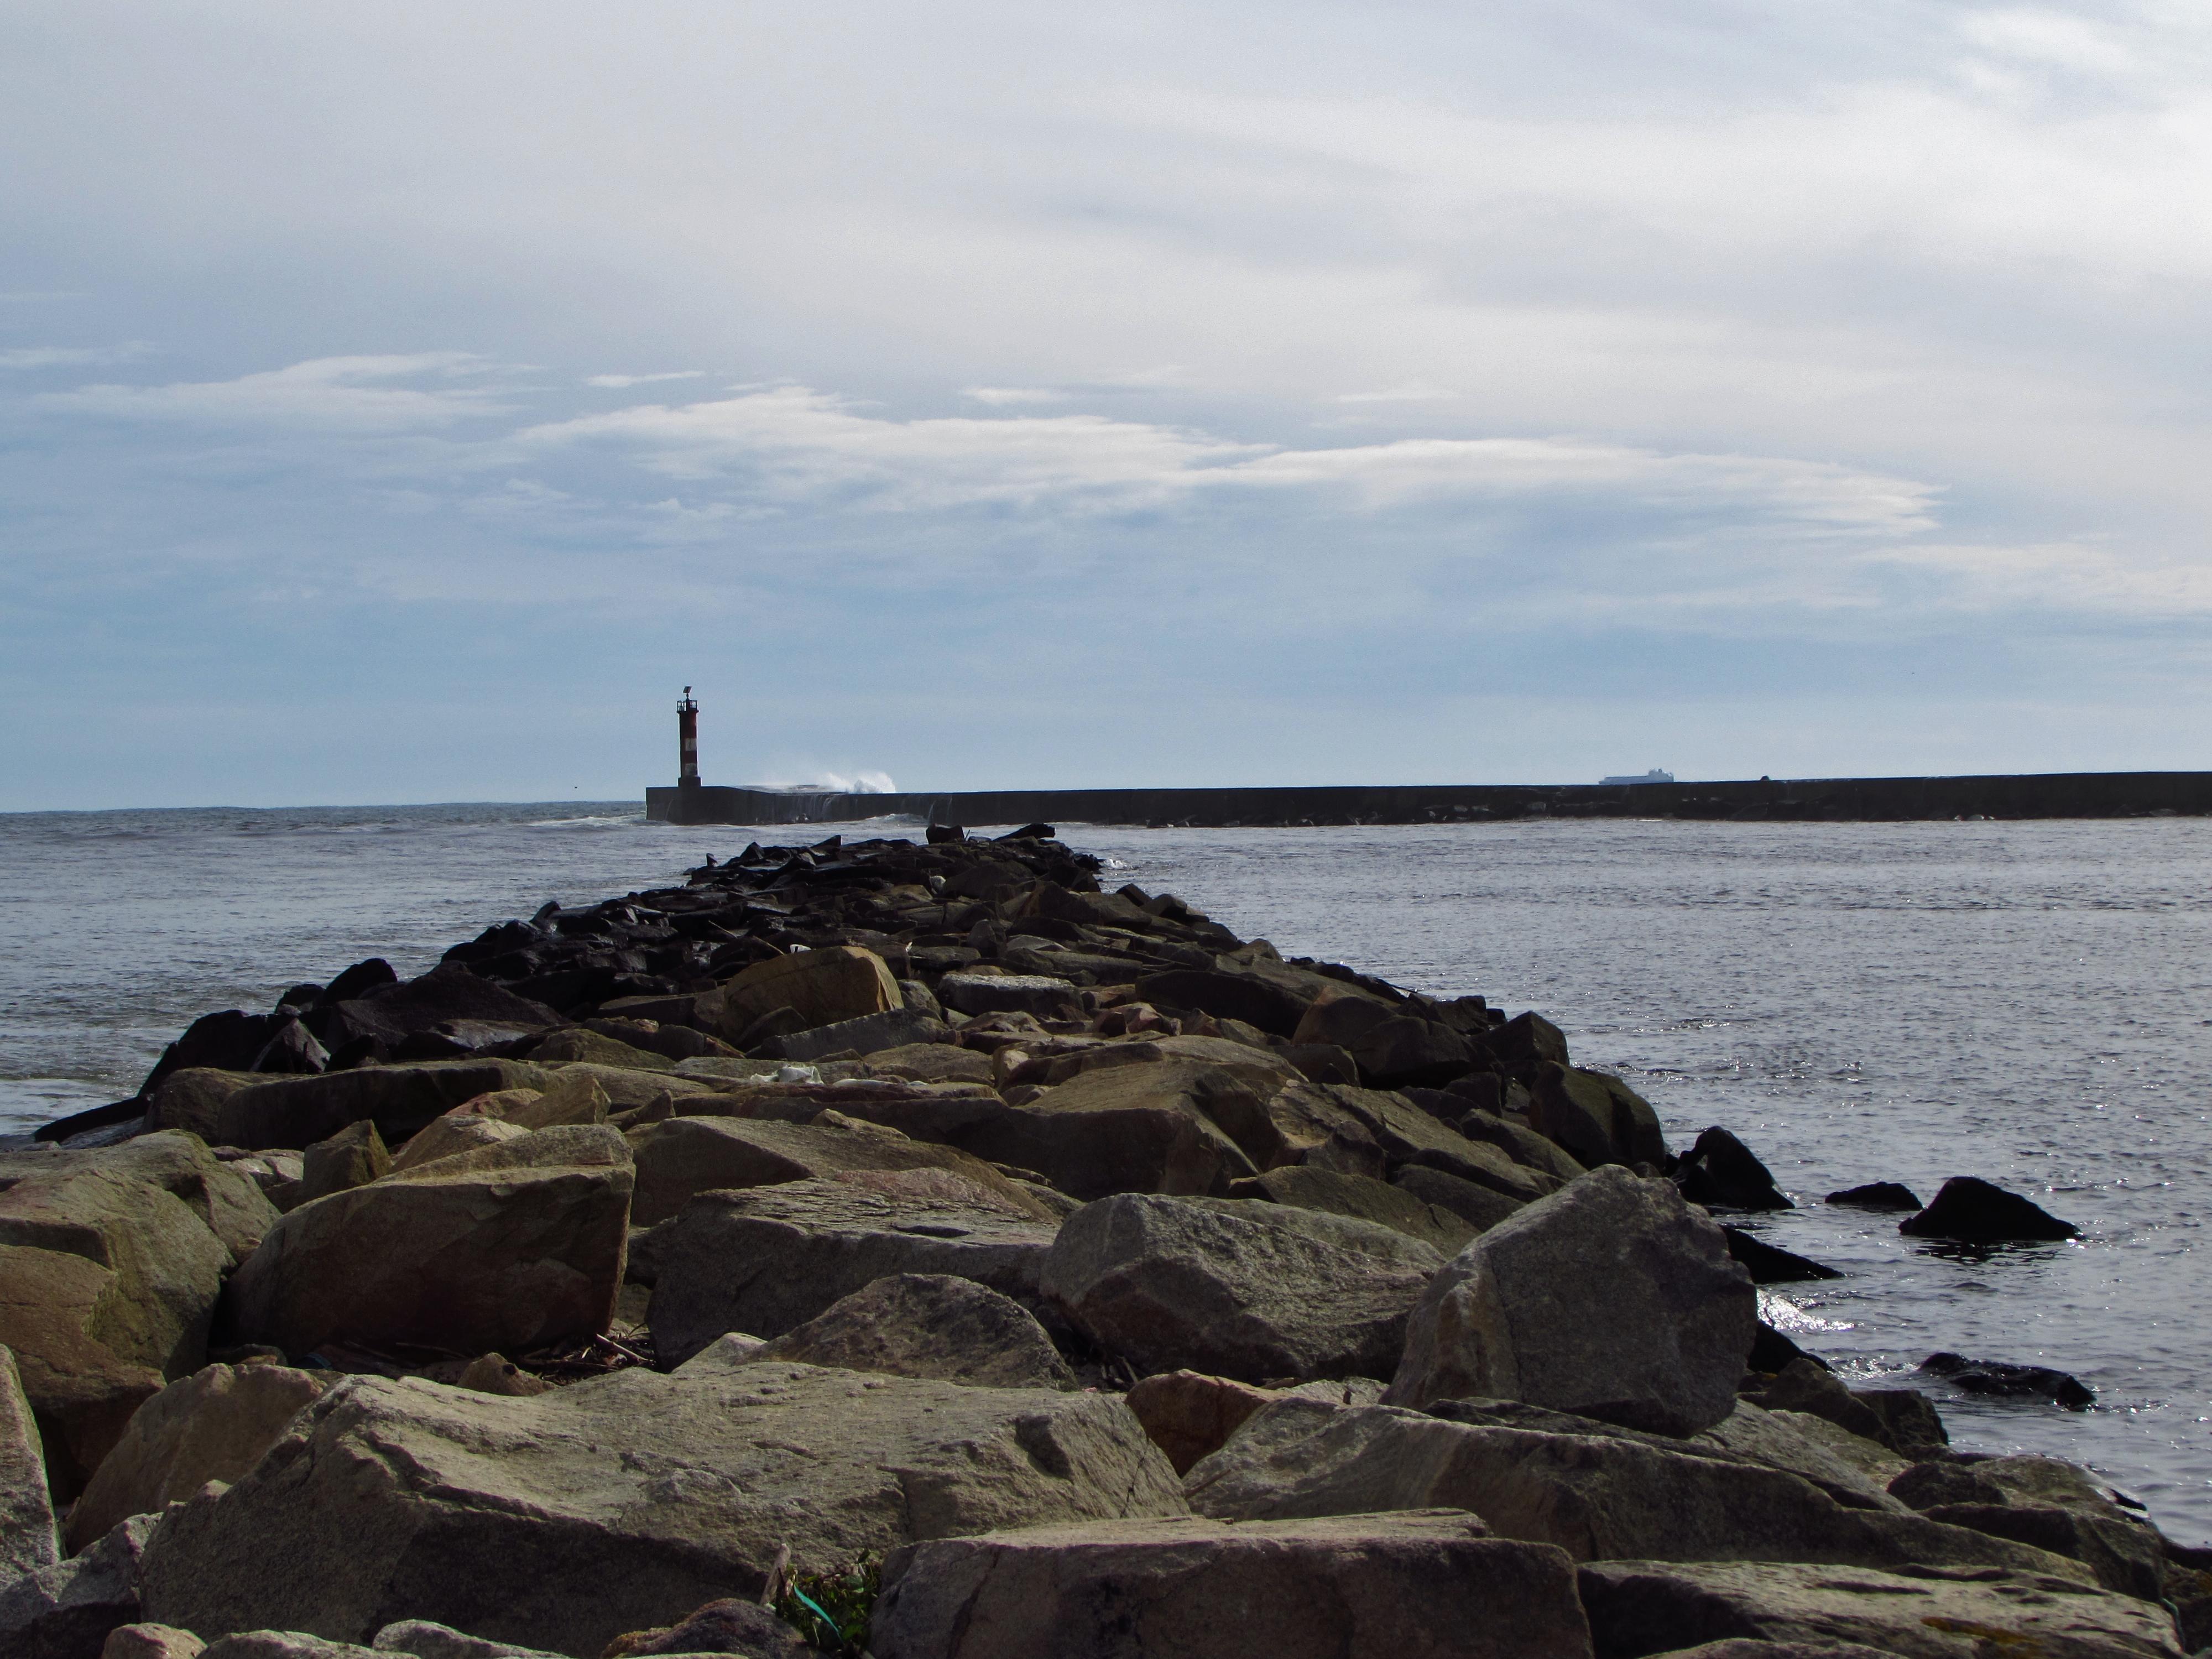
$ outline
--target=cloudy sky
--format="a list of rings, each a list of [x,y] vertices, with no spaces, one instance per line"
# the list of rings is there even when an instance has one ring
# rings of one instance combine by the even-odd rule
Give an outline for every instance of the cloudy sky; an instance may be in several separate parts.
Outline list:
[[[624,797],[674,774],[673,698],[697,685],[710,782],[888,775],[908,787],[1264,782],[1575,781],[1658,763],[1686,777],[2205,767],[2211,682],[2212,11],[2181,0],[2027,7],[1945,0],[1552,0],[1449,4],[829,5],[26,1],[0,15],[0,808]]]

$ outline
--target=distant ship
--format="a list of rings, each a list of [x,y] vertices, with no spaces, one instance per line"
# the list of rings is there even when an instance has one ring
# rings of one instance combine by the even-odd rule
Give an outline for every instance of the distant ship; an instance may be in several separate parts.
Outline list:
[[[1655,767],[1643,775],[1606,776],[1600,781],[1600,787],[1630,786],[1653,784],[1670,784],[1677,781],[1672,773]]]

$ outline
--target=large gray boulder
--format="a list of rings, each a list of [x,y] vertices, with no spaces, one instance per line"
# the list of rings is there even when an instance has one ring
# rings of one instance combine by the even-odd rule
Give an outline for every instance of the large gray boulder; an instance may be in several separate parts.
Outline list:
[[[869,1642],[878,1659],[1119,1659],[1133,1655],[1206,1655],[1208,1659],[1397,1659],[1448,1651],[1455,1659],[1588,1659],[1590,1649],[1571,1564],[1556,1549],[1489,1537],[1478,1517],[1452,1510],[1237,1525],[1197,1520],[1113,1521],[1003,1531],[908,1546],[887,1559]]]
[[[322,1393],[333,1375],[257,1362],[240,1366],[216,1364],[170,1384],[141,1407],[69,1513],[66,1533],[69,1547],[80,1550],[132,1515],[158,1512],[172,1502],[185,1500],[209,1480],[234,1481],[240,1478],[281,1436],[293,1417]]]
[[[1271,1170],[1234,1184],[1230,1194],[1345,1216],[1394,1229],[1431,1246],[1447,1257],[1465,1246],[1481,1229],[1452,1209],[1425,1200],[1414,1188],[1313,1165],[1295,1165]],[[1401,1172],[1401,1182],[1406,1175],[1425,1176],[1440,1182],[1458,1181],[1437,1170],[1419,1170]],[[1510,1213],[1510,1205],[1501,1200],[1504,1212]]]
[[[1066,1218],[1044,1265],[1043,1292],[1079,1329],[1143,1373],[1185,1367],[1244,1381],[1371,1375],[1386,1369],[1402,1344],[1406,1316],[1442,1259],[1434,1248],[1385,1226],[1276,1203],[1123,1194],[1091,1203]]]
[[[813,1179],[854,1170],[950,1170],[991,1191],[1014,1208],[1046,1218],[1034,1200],[985,1161],[954,1148],[918,1141],[887,1129],[872,1133],[823,1124],[720,1116],[682,1116],[629,1131],[638,1175],[632,1222],[647,1227],[678,1213],[690,1199],[702,1191],[751,1188]]]
[[[676,1624],[704,1602],[734,1594],[757,1597],[778,1545],[788,1545],[796,1570],[828,1571],[864,1553],[1000,1527],[1185,1513],[1171,1471],[1123,1404],[1102,1395],[962,1386],[789,1364],[759,1364],[678,1378],[635,1368],[530,1397],[496,1396],[413,1380],[347,1379],[317,1401],[252,1472],[228,1490],[206,1490],[165,1521],[145,1561],[145,1616],[205,1635],[273,1627],[361,1643],[394,1621],[428,1619],[470,1634],[573,1655],[595,1655],[617,1633]]]
[[[277,1212],[250,1173],[217,1158],[200,1136],[178,1128],[137,1135],[114,1146],[67,1152],[44,1147],[38,1155],[0,1154],[0,1190],[28,1181],[94,1170],[161,1188],[179,1200],[225,1244],[234,1261],[245,1259],[276,1218]]]
[[[1040,1271],[1055,1226],[956,1173],[938,1169],[848,1172],[841,1176],[699,1195],[641,1240],[638,1273],[653,1285],[648,1319],[661,1364],[678,1365],[728,1331],[776,1338],[887,1274],[948,1274],[982,1284],[1029,1306],[1037,1304]]]
[[[1333,1407],[1310,1400],[1280,1399],[1251,1416],[1222,1449],[1189,1469],[1184,1489],[1196,1511],[1224,1519],[1273,1519],[1445,1506],[1476,1511],[1501,1535],[1556,1545],[1577,1559],[1773,1559],[1875,1565],[1999,1566],[2089,1578],[2076,1565],[2034,1548],[1887,1509],[1847,1505],[1805,1479],[1710,1443],[1686,1444],[1592,1422],[1536,1429],[1457,1422],[1386,1407]]]
[[[943,1274],[902,1273],[879,1279],[754,1352],[754,1362],[781,1361],[959,1382],[969,1386],[1073,1389],[1073,1372],[1031,1313],[1010,1298],[971,1280]]]
[[[224,1306],[225,1326],[236,1341],[270,1344],[303,1355],[331,1340],[416,1344],[464,1353],[519,1353],[606,1330],[623,1278],[632,1176],[629,1152],[620,1133],[603,1125],[558,1127],[459,1154],[309,1203],[284,1216],[232,1279]]]
[[[1729,1416],[1757,1328],[1757,1296],[1748,1275],[1730,1257],[1720,1227],[1682,1201],[1671,1185],[1608,1165],[1525,1207],[1484,1233],[1436,1275],[1410,1319],[1404,1353],[1386,1401],[1412,1407],[1462,1396],[1513,1399],[1656,1431],[1687,1435]]]
[[[15,1352],[23,1389],[38,1419],[50,1473],[59,1496],[72,1497],[122,1433],[130,1415],[167,1380],[199,1366],[230,1252],[185,1203],[162,1188],[94,1168],[24,1180],[0,1194],[0,1342]]]
[[[1858,1644],[1909,1659],[1983,1659],[2005,1653],[2048,1659],[2179,1659],[2171,1620],[2161,1609],[2068,1578],[2032,1572],[1901,1573],[1796,1564],[1623,1560],[1586,1565],[1578,1574],[1598,1659],[1636,1659],[1732,1638],[1797,1643]]]
[[[11,1351],[0,1346],[0,1582],[56,1564],[61,1559],[55,1514],[51,1502],[41,1439]]]
[[[0,1653],[10,1659],[88,1659],[100,1654],[110,1632],[140,1619],[143,1551],[161,1517],[150,1515],[132,1517],[74,1558],[48,1565],[0,1585]]]

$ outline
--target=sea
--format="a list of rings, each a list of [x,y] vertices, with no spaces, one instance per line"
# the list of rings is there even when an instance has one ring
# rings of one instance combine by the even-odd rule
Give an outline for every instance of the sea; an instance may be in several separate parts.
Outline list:
[[[2212,1283],[2197,1255],[2212,1192],[2212,819],[1715,825],[1621,819],[1406,827],[1193,830],[1061,825],[1062,839],[1109,861],[1103,880],[1176,893],[1237,931],[1442,996],[1478,992],[1510,1012],[1535,1008],[1566,1031],[1577,1063],[1616,1072],[1653,1103],[1676,1146],[1713,1123],[1731,1128],[1765,1161],[1797,1206],[1747,1223],[1768,1241],[1841,1269],[1844,1278],[1761,1292],[1768,1317],[1853,1380],[1929,1388],[1961,1448],[2051,1453],[2088,1463],[2184,1542],[2212,1544]],[[131,1094],[166,1043],[201,1012],[270,1008],[286,988],[375,955],[412,974],[490,922],[675,881],[705,856],[823,831],[651,824],[631,803],[0,815],[0,1134]],[[1894,1218],[1825,1205],[1828,1191],[1875,1180],[1902,1181],[1925,1198],[1948,1176],[1972,1174],[2027,1194],[2084,1231],[2075,1243],[1971,1249],[1900,1237]],[[1956,1395],[1916,1368],[1936,1350],[2065,1370],[2095,1389],[2093,1411]],[[918,825],[883,819],[842,833],[914,836]]]

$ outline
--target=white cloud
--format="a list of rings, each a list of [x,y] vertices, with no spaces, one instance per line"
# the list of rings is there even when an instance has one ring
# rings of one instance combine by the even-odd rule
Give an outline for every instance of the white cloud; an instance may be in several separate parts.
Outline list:
[[[1009,406],[1056,404],[1067,401],[1067,394],[1056,389],[1036,387],[994,387],[975,386],[965,389],[962,395],[969,399],[991,406]]]
[[[702,480],[726,473],[786,503],[841,499],[887,511],[929,512],[986,506],[1152,507],[1210,490],[1316,490],[1334,494],[1343,507],[1380,510],[1456,496],[1574,495],[1638,502],[1671,513],[1731,514],[1818,532],[1894,536],[1931,528],[1937,486],[1828,463],[1746,455],[1679,454],[1563,438],[1416,439],[1309,450],[1239,441],[1198,430],[1083,414],[1042,416],[884,418],[837,397],[799,386],[685,406],[650,405],[532,428],[521,440],[538,449],[608,441],[634,447],[653,471]]]
[[[47,368],[111,363],[134,361],[153,354],[155,348],[148,342],[127,342],[114,346],[88,348],[38,347],[0,349],[0,370],[34,370]]]
[[[1455,391],[1415,383],[1388,389],[1338,395],[1334,401],[1344,404],[1376,404],[1436,403],[1456,401],[1463,395]]]
[[[624,389],[642,385],[704,378],[703,370],[686,370],[635,374],[605,374],[585,377],[583,383],[594,387],[607,389]]]
[[[287,429],[301,425],[371,431],[441,427],[468,419],[499,414],[510,409],[487,389],[466,382],[491,370],[487,360],[466,352],[328,356],[228,380],[145,386],[98,385],[43,396],[39,402],[51,407],[114,417],[198,422]],[[398,383],[426,379],[445,382],[426,387]]]
[[[726,399],[683,406],[650,405],[538,426],[520,434],[525,445],[544,447],[607,440],[635,447],[654,471],[690,479],[743,468],[769,496],[793,501],[828,495],[865,500],[873,506],[914,510],[1107,496],[1127,504],[1176,489],[1188,474],[1201,466],[1262,453],[1264,447],[1231,442],[1191,431],[1086,415],[999,418],[939,417],[900,422],[869,416],[847,400],[803,387],[782,387]]]

